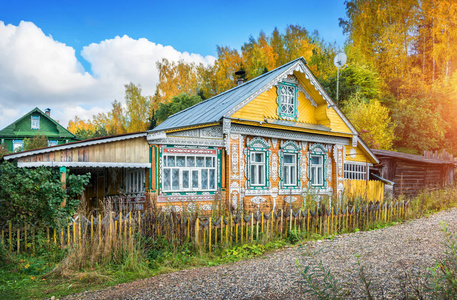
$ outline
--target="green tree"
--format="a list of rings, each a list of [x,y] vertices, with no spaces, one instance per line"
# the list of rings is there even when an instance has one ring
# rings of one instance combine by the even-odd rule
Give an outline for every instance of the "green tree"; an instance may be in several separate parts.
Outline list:
[[[89,184],[90,174],[82,175],[77,175],[71,174],[67,176],[66,185],[67,189],[62,189],[62,185],[60,179],[60,175],[57,169],[42,167],[34,169],[20,168],[9,162],[5,162],[0,165],[0,212],[0,223],[11,221],[16,224],[33,223],[39,222],[48,224],[53,227],[59,227],[65,225],[69,217],[73,216],[80,202],[79,197],[84,190],[85,185]],[[60,204],[64,201],[66,202],[65,208]]]
[[[379,77],[376,71],[367,64],[348,63],[346,68],[340,69],[339,86],[339,105],[344,106],[346,101],[347,101],[357,93],[361,96],[367,99],[374,99],[379,97],[381,93],[381,86]],[[321,81],[323,86],[332,98],[336,100],[337,73],[325,80]]]
[[[367,143],[369,147],[377,149],[391,150],[392,148],[395,136],[394,133],[394,126],[389,115],[390,113],[389,109],[381,104],[378,100],[374,99],[370,100],[366,99],[360,92],[356,92],[351,97],[343,109],[343,111],[359,132],[363,140]]]
[[[47,137],[39,133],[32,138],[25,138],[24,141],[24,145],[23,150],[26,151],[35,149],[44,148],[48,146],[48,141]]]
[[[414,152],[420,154],[425,150],[438,150],[444,148],[445,144],[445,134],[448,129],[448,123],[443,119],[439,103],[430,98],[430,94],[414,95],[410,98],[400,99],[396,101],[392,110],[392,117],[396,125],[395,134],[398,138],[395,142],[395,148],[402,150],[414,150],[408,152]]]
[[[154,113],[158,124],[164,121],[170,116],[185,109],[198,103],[202,101],[201,97],[196,95],[192,96],[185,94],[181,94],[172,98],[170,102],[165,104],[161,103],[158,110]]]

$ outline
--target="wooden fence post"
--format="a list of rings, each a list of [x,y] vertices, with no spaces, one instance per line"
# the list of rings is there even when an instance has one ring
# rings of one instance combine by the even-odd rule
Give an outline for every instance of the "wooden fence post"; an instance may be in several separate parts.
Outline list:
[[[10,248],[9,246],[9,251],[12,252],[12,224],[10,220],[9,222],[9,244]]]
[[[91,234],[90,232],[91,244],[93,241],[93,215],[90,216],[91,228]]]
[[[101,214],[99,214],[98,217],[98,241],[99,247],[101,247],[102,235],[101,236],[102,232],[101,234],[102,229]]]
[[[240,227],[241,225],[240,232],[240,240],[243,245],[243,239],[244,241],[243,237],[244,233],[243,227],[244,223],[244,215],[242,212],[240,220]]]
[[[199,245],[199,230],[200,228],[199,223],[199,219],[197,215],[195,223],[195,241],[197,248]]]
[[[142,212],[138,211],[138,233],[142,234],[141,233],[141,213]]]
[[[21,253],[20,252],[20,230],[18,227],[17,232],[17,254]]]
[[[209,251],[211,254],[211,239],[212,233],[211,235],[212,229],[212,219],[210,215],[208,223],[209,232],[208,236],[209,234],[209,240],[208,238],[209,242],[208,247],[209,247]]]
[[[254,229],[253,224],[254,219],[253,217],[253,213],[251,213],[251,242],[253,242]]]

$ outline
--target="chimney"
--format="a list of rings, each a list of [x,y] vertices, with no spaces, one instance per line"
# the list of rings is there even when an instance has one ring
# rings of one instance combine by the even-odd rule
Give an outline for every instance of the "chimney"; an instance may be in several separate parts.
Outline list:
[[[243,84],[245,79],[246,73],[243,68],[242,66],[238,71],[235,72],[235,74],[237,77],[237,85],[239,85]]]
[[[46,108],[45,111],[46,115],[50,117],[51,109],[50,108]]]

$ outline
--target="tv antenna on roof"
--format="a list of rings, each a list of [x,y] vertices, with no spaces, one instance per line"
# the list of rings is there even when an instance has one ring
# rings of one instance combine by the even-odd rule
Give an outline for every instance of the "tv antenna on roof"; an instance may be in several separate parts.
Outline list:
[[[339,52],[341,53],[336,54],[335,58],[334,59],[334,64],[337,68],[337,104],[338,106],[339,98],[339,69],[345,65],[347,61],[347,57],[345,53]]]

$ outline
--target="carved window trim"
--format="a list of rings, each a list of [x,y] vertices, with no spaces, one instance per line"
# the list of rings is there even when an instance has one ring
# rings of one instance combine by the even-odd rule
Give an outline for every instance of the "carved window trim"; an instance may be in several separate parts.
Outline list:
[[[39,130],[40,128],[40,116],[31,116],[31,129],[34,130]]]
[[[159,194],[162,196],[171,196],[186,195],[190,196],[207,195],[214,195],[221,187],[222,154],[220,149],[216,149],[211,147],[206,148],[210,151],[215,151],[215,154],[201,153],[197,153],[200,151],[205,151],[192,146],[181,146],[177,147],[171,146],[162,146],[159,149],[159,156],[158,160],[159,166],[158,170],[159,172]],[[171,189],[164,189],[164,168],[170,168],[179,169],[179,189],[175,190]],[[165,156],[185,156],[186,166],[176,167],[168,167],[165,163]],[[196,162],[194,167],[187,165],[187,157],[203,157],[205,160],[205,167],[197,167]],[[202,189],[201,178],[201,171],[204,169],[208,169],[208,189]],[[183,185],[181,178],[183,171],[188,171],[190,176],[189,179],[189,185],[186,189]],[[210,169],[215,171],[215,177],[216,182],[214,190],[209,188]],[[198,188],[193,188],[191,180],[191,176],[193,176],[192,171],[198,172]],[[189,149],[190,153],[179,153],[174,154],[170,153],[164,153],[164,149],[171,149],[184,150]],[[211,158],[216,160],[211,163],[216,166],[206,167],[206,158]]]
[[[281,147],[279,151],[280,164],[279,173],[280,181],[279,183],[280,189],[285,189],[289,190],[300,189],[301,187],[301,161],[302,155],[300,147],[296,142],[289,141],[281,143]],[[295,184],[286,185],[285,182],[284,166],[285,168],[284,155],[289,154],[295,155],[295,170],[296,174],[295,178],[296,180]]]
[[[279,118],[281,119],[292,120],[296,121],[298,116],[298,90],[297,85],[292,83],[286,82],[282,81],[284,82],[279,82],[277,85],[277,96],[278,94],[277,101],[278,106],[277,113]],[[292,113],[283,111],[283,107],[285,99],[284,94],[283,96],[283,91],[285,91],[285,88],[293,88],[293,104]]]
[[[251,141],[247,143],[247,146],[244,152],[245,156],[246,164],[245,172],[246,180],[245,187],[249,190],[265,190],[269,189],[271,185],[270,178],[270,160],[271,152],[269,143],[264,139],[259,137],[255,137]],[[264,160],[265,169],[264,167],[265,184],[263,185],[252,184],[251,181],[252,176],[251,171],[251,153],[264,153],[265,162]]]
[[[326,149],[323,145],[319,144],[314,144],[314,145],[310,147],[308,154],[307,152],[308,164],[308,187],[318,189],[326,189],[328,185],[327,180],[327,168],[328,154]],[[313,184],[312,181],[312,177],[313,179],[311,172],[313,172],[313,168],[312,159],[314,157],[321,157],[322,159],[322,184]]]

